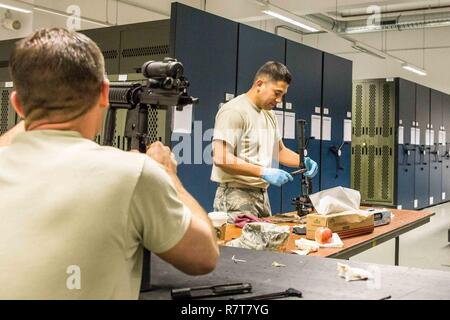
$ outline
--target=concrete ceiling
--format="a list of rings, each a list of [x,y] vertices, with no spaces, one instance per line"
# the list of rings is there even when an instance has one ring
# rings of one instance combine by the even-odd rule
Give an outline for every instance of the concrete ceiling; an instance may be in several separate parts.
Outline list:
[[[387,77],[402,77],[445,92],[450,94],[450,26],[430,28],[418,27],[414,29],[352,34],[347,34],[339,30],[327,30],[323,33],[307,34],[303,30],[279,20],[271,18],[261,12],[266,0],[181,0],[179,2],[280,35],[289,39],[353,60],[355,79]],[[57,0],[0,0],[0,4],[7,4],[31,10],[33,13],[22,13],[11,11],[12,19],[22,21],[20,30],[12,31],[0,26],[0,40],[5,39],[22,37],[41,27],[61,26],[65,27],[70,25],[71,21],[67,16],[67,11],[79,10],[82,18],[79,28],[88,29],[111,25],[166,19],[170,16],[171,0]],[[424,17],[432,13],[442,15],[450,19],[450,0],[407,1],[403,0],[370,1],[362,0],[270,0],[270,4],[282,8],[296,15],[308,19],[324,17],[336,25],[349,22],[364,25],[372,13],[367,11],[370,6],[378,6],[382,13],[381,18],[406,19],[413,16]],[[354,49],[349,39],[369,46],[376,52],[387,55],[384,60]],[[427,76],[419,76],[402,69],[399,59],[427,70]],[[4,15],[6,10],[0,7],[0,21]],[[289,28],[280,28],[283,24]]]

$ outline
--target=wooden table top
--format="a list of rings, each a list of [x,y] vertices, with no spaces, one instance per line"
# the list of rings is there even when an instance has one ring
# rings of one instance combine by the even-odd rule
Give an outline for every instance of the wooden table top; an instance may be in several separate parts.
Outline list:
[[[343,248],[320,248],[317,252],[308,254],[310,256],[331,257],[341,252],[345,251],[363,244],[371,243],[372,248],[373,247],[380,243],[390,239],[398,235],[402,230],[405,232],[427,222],[435,213],[426,211],[402,210],[390,209],[394,216],[389,224],[376,227],[372,233],[348,238],[342,239],[344,246]],[[301,238],[306,238],[306,236],[302,236],[292,233],[292,225],[298,225],[298,223],[276,223],[279,225],[286,225],[291,226],[291,233],[286,248],[286,253],[291,253],[291,250],[296,250],[295,241]],[[225,237],[225,243],[240,236],[242,229],[230,224],[227,227]]]

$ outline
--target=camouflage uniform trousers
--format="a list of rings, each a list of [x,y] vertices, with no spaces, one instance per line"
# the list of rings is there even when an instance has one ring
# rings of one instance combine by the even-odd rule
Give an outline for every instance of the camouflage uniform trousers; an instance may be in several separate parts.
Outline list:
[[[240,214],[250,213],[260,218],[263,217],[268,217],[272,215],[267,190],[262,188],[228,186],[228,184],[220,184],[217,189],[214,201],[214,211],[218,211],[227,212],[229,217],[229,223],[233,223],[235,218]]]

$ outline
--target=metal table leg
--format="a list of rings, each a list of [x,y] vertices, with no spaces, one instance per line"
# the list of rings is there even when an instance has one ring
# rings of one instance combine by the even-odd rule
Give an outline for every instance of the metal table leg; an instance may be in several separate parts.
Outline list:
[[[395,265],[398,266],[399,264],[399,236],[395,237]]]

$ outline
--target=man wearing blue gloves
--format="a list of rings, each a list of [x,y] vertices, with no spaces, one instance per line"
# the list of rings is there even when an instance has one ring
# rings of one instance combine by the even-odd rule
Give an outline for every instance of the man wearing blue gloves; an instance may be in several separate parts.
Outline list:
[[[286,66],[277,62],[269,61],[262,66],[256,74],[252,88],[248,92],[237,97],[225,104],[219,111],[216,118],[213,141],[213,166],[211,180],[219,183],[214,202],[214,210],[228,212],[230,220],[242,213],[249,213],[262,217],[271,216],[271,211],[267,191],[269,184],[279,187],[288,182],[293,181],[293,177],[287,172],[272,166],[273,160],[289,167],[298,167],[300,162],[299,154],[285,147],[280,136],[276,117],[272,110],[278,103],[282,102],[283,97],[287,92],[292,77]],[[318,173],[318,164],[309,158],[305,158],[306,176],[312,178]]]

